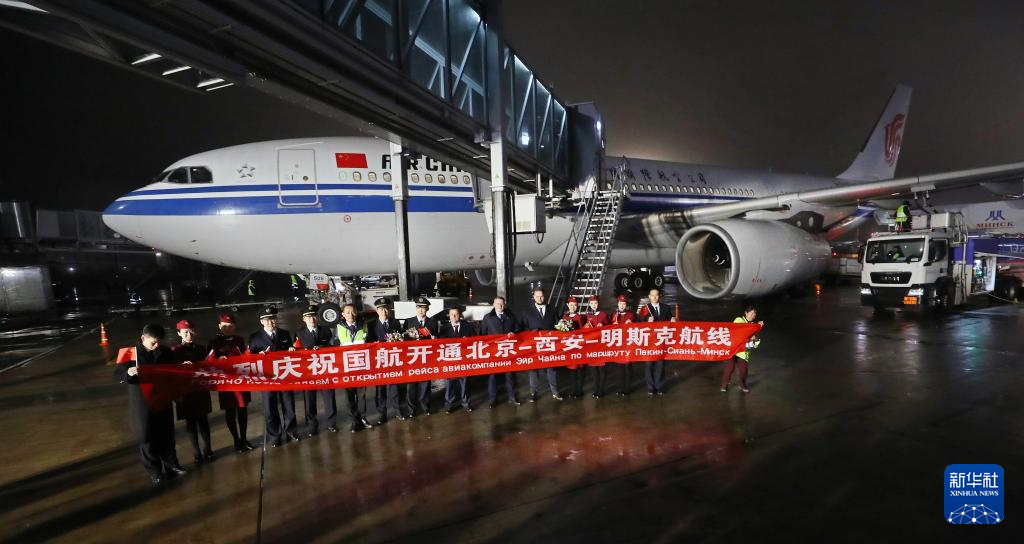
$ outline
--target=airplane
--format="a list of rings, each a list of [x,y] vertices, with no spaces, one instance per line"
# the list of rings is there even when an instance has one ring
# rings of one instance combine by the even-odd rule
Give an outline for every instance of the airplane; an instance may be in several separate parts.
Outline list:
[[[615,159],[605,159],[611,172],[622,166],[626,195],[608,266],[614,268],[676,266],[681,286],[691,296],[708,300],[763,296],[814,278],[827,267],[831,255],[828,240],[872,215],[871,200],[984,183],[1004,183],[1024,176],[1024,162],[917,177],[893,178],[907,124],[911,89],[897,86],[860,152],[847,170],[833,178],[634,159],[623,165]],[[387,141],[357,137],[327,137],[250,143],[195,154],[171,164],[152,182],[118,198],[102,212],[105,224],[124,237],[168,253],[225,266],[285,273],[369,274],[397,270],[390,148]],[[409,247],[412,273],[495,267],[484,202],[491,197],[487,180],[430,157],[414,156],[408,172]],[[574,209],[550,215],[544,237],[521,237],[514,259],[517,280],[532,274],[554,276],[573,227]]]

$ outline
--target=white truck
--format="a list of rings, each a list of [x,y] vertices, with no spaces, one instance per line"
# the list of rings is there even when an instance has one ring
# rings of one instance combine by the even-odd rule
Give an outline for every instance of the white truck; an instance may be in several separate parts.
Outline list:
[[[862,256],[863,266],[860,291],[862,304],[876,309],[899,308],[917,308],[930,311],[944,311],[961,304],[974,295],[989,293],[995,288],[997,256],[977,251],[959,213],[939,213],[912,217],[910,231],[880,233],[869,238],[864,247]]]

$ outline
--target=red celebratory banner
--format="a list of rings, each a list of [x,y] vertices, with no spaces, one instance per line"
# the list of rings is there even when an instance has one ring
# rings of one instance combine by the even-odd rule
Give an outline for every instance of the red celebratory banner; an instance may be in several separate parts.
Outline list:
[[[372,386],[510,372],[601,362],[628,363],[664,360],[723,361],[743,350],[748,339],[761,330],[758,324],[706,322],[647,322],[582,329],[571,332],[537,331],[465,338],[372,343],[338,347],[240,355],[217,360],[198,361],[191,365],[143,365],[140,369],[140,383],[154,386],[147,392],[147,400],[154,406],[162,405],[191,389],[224,391],[306,390]]]

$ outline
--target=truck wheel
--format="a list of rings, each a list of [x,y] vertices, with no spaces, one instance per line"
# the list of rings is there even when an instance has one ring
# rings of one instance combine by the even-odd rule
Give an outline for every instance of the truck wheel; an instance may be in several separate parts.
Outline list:
[[[341,313],[340,308],[337,304],[328,302],[319,306],[318,312],[320,321],[326,325],[333,326],[339,322],[341,318]]]

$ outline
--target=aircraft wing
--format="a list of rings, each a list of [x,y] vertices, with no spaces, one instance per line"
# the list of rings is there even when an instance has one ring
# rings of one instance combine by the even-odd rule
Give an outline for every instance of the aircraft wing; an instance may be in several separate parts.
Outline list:
[[[880,197],[891,198],[921,192],[1024,179],[1024,162],[1009,164],[881,181],[847,184],[832,187],[801,192],[787,193],[744,201],[695,207],[682,212],[684,218],[691,225],[733,217],[755,210],[784,209],[796,203],[827,205],[851,205]]]

